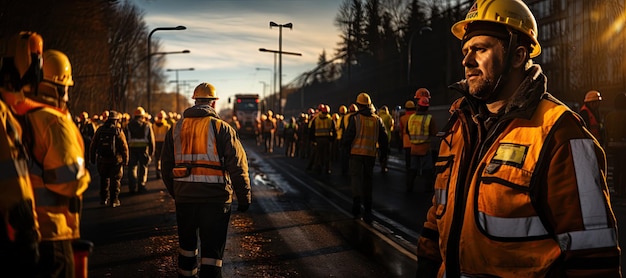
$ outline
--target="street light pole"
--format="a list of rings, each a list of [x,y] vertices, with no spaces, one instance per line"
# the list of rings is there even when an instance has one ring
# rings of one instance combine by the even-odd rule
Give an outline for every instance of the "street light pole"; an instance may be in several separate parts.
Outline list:
[[[303,55],[300,53],[292,52],[277,50],[271,50],[263,48],[259,48],[260,53],[261,52],[265,52],[274,53],[274,68],[276,68],[276,54],[279,54],[279,57],[281,57],[281,54],[301,56]],[[280,114],[282,114],[282,105],[280,102],[281,99],[282,101],[282,66],[280,66],[279,73],[279,94],[280,98],[279,103],[280,110]],[[274,70],[274,87],[276,87],[276,70]],[[280,63],[281,65],[282,63],[282,58]],[[276,90],[276,88],[274,88],[274,93]]]
[[[179,94],[180,96],[179,89],[179,71],[193,71],[196,69],[192,68],[184,68],[180,69],[167,69],[166,71],[170,72],[172,71],[176,72],[176,113],[180,113],[179,106]]]
[[[268,85],[267,82],[261,81],[258,82],[262,84],[263,84],[263,90],[262,94],[263,98],[262,105],[262,110],[261,108],[262,113],[265,113],[266,111],[266,96],[265,91],[266,93],[266,87],[269,87],[269,83]]]
[[[428,26],[424,26],[417,30],[416,30],[412,32],[409,40],[407,62],[407,84],[410,88],[411,65],[412,67],[412,45],[416,32],[419,32],[420,37],[422,35],[424,31],[432,31],[432,29]]]
[[[152,56],[160,55],[177,54],[187,54],[191,52],[188,50],[183,50],[181,51],[159,52],[151,53],[150,56],[145,56],[132,64],[128,63],[127,66],[128,69],[127,74],[127,78],[128,82],[125,86],[124,90],[129,94],[128,90],[134,88],[131,85],[133,80],[132,73],[147,59]],[[141,105],[140,104],[138,94],[134,89],[132,92],[136,96],[135,100],[137,101],[137,106]],[[127,103],[125,100],[122,105],[127,110]]]
[[[283,114],[282,99],[283,99],[282,86],[282,28],[285,27],[291,29],[292,29],[293,25],[292,23],[280,24],[274,23],[276,22],[271,21],[269,24],[271,29],[273,27],[278,27],[279,29],[279,48],[278,52],[279,60],[279,72],[278,76],[279,82],[278,86],[279,88],[279,114]]]
[[[272,90],[273,88],[273,91],[270,91],[270,96],[274,91],[275,93],[275,83],[276,85],[275,78],[275,71],[269,68],[261,68],[257,67],[256,70],[258,71],[262,70],[266,70],[270,72],[270,81],[268,85],[269,89]],[[263,99],[265,103],[267,103],[266,98],[265,92],[264,90]],[[275,67],[277,65],[274,65],[274,69]],[[273,85],[274,87],[271,86]],[[266,108],[265,106],[264,108]],[[264,110],[263,112],[265,112]],[[265,91],[265,88],[264,89]]]
[[[149,33],[147,43],[147,82],[146,91],[147,93],[148,111],[151,112],[151,38],[153,34],[157,31],[168,30],[186,30],[186,26],[178,26],[174,27],[159,27],[155,28]]]

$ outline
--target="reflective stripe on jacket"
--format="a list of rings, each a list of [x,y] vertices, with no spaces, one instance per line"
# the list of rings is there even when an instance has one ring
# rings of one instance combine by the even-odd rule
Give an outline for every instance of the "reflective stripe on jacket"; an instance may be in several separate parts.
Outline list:
[[[213,121],[211,117],[204,117],[202,118],[186,118],[176,125],[173,131],[174,152],[175,166],[174,171],[183,171],[183,168],[189,168],[189,173],[184,177],[177,177],[175,172],[174,181],[177,182],[211,183],[214,184],[225,184],[225,177],[217,147],[216,138],[213,125],[215,124],[218,130],[222,122],[217,121]]]
[[[429,137],[430,123],[433,115],[427,114],[419,114],[415,113],[417,114],[412,114],[409,118],[407,128],[410,141],[413,144],[418,144],[428,142]]]
[[[327,114],[322,113],[314,121],[315,127],[315,134],[314,132],[315,137],[329,137],[333,135],[332,132],[332,128],[333,122],[331,117]]]
[[[351,147],[350,154],[370,156],[376,157],[377,149],[376,145],[378,141],[380,125],[381,121],[379,117],[375,115],[368,117],[358,113],[353,117],[356,130],[356,135],[353,142]]]
[[[197,203],[228,204],[232,202],[233,191],[237,196],[238,204],[249,204],[251,200],[250,183],[248,172],[247,156],[234,128],[220,119],[212,107],[206,104],[198,104],[185,110],[181,119],[167,133],[162,151],[162,179],[170,195],[174,198],[176,203]],[[178,180],[174,180],[174,168],[185,168],[193,165],[177,165],[177,160],[184,158],[191,164],[196,164],[196,160],[206,162],[193,174],[203,181],[203,176],[216,176],[218,172],[212,167],[217,165],[215,155],[221,153],[223,165],[227,178],[225,183],[194,182]],[[174,132],[177,128],[178,139],[174,139]],[[209,137],[213,138],[214,142],[208,143]],[[198,159],[194,158],[192,154],[198,154]],[[210,173],[201,168],[211,169]],[[222,175],[221,169],[218,174]],[[180,144],[174,142],[179,140]]]
[[[608,191],[603,173],[606,169],[603,151],[582,127],[580,120],[565,106],[552,100],[547,93],[530,118],[514,117],[491,133],[492,138],[478,137],[478,141],[494,139],[475,150],[467,144],[471,135],[467,130],[474,124],[466,110],[454,109],[453,123],[443,136],[438,159],[435,166],[437,177],[433,202],[418,245],[418,256],[443,261],[439,273],[441,277],[446,270],[457,269],[460,273],[448,273],[452,275],[512,277],[560,277],[583,273],[597,277],[607,277],[619,270],[619,255],[615,220],[608,201]],[[457,101],[452,107],[457,109],[463,101]]]
[[[238,204],[249,204],[251,200],[250,182],[248,172],[247,156],[234,128],[224,121],[220,120],[213,108],[206,104],[198,104],[185,110],[183,116],[167,134],[165,139],[161,157],[162,163],[162,179],[170,195],[174,198],[176,203],[195,203],[230,204],[233,199],[233,191],[237,196]],[[220,157],[223,161],[220,168]],[[182,178],[188,174],[189,178]],[[186,173],[186,169],[190,170]]]
[[[81,134],[68,113],[60,111],[53,107],[43,105],[43,108],[33,110],[26,114],[27,127],[32,133],[32,145],[31,152],[33,161],[30,165],[30,177],[34,190],[36,207],[42,240],[63,240],[76,239],[80,237],[80,209],[82,201],[82,195],[88,187],[91,177],[85,166],[84,152],[85,148]]]
[[[149,145],[150,127],[147,123],[143,125],[138,124],[133,126],[129,126],[129,131],[128,142],[129,147],[132,148],[148,147]],[[142,137],[138,137],[139,132],[134,132],[130,130],[131,129],[139,129],[137,128],[142,128],[141,133],[143,135]]]

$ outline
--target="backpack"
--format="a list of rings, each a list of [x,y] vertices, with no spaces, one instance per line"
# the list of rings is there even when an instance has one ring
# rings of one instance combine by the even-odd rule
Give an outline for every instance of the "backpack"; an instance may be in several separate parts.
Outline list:
[[[118,129],[113,127],[102,127],[97,131],[101,131],[99,133],[97,145],[97,156],[104,158],[111,158],[115,157],[117,153],[116,146],[116,139],[119,134]]]

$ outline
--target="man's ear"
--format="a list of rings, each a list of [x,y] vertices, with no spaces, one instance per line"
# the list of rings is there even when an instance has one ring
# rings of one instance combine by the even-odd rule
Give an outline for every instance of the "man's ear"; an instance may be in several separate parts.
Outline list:
[[[516,68],[516,69],[524,67],[527,61],[529,56],[529,52],[527,48],[523,46],[517,46],[514,52],[514,54],[512,58],[511,63],[512,68]]]

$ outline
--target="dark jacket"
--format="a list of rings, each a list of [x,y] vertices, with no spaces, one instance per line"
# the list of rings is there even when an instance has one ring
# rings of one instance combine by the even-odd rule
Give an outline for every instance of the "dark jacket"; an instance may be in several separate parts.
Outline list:
[[[230,125],[219,118],[213,108],[207,105],[196,105],[185,110],[182,119],[168,131],[164,143],[161,160],[162,166],[162,178],[170,195],[179,203],[231,203],[233,191],[236,195],[239,205],[251,203],[250,181],[248,173],[248,164],[246,154],[235,130]],[[176,159],[174,151],[175,135],[176,129],[180,130],[181,137],[188,132],[192,133],[196,130],[181,130],[187,126],[183,124],[188,119],[210,117],[215,121],[217,128],[217,133],[215,137],[217,147],[223,163],[227,184],[211,183],[203,183],[184,181],[175,181],[172,171],[176,165]],[[181,140],[191,140],[188,138],[181,138]],[[207,142],[197,142],[202,145]]]
[[[120,164],[127,165],[129,158],[129,149],[126,137],[121,127],[112,120],[107,120],[104,125],[97,129],[89,146],[90,160],[91,164],[100,163],[105,163]],[[97,156],[98,143],[100,138],[104,132],[115,132],[116,134],[115,142],[116,148],[116,153],[115,157],[109,158]]]

